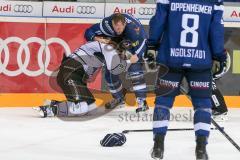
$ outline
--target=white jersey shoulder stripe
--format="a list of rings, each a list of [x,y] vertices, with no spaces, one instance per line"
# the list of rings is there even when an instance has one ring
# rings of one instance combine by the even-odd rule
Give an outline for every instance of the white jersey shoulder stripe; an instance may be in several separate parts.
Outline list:
[[[103,29],[103,21],[101,21],[100,24],[100,29],[103,33],[104,34],[108,36],[112,36],[111,37],[113,36],[109,34]]]
[[[156,0],[156,3],[169,4],[169,0]]]

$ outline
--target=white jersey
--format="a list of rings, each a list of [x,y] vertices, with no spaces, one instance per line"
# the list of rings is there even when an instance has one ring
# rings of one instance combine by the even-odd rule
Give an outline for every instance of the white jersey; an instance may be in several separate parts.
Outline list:
[[[119,74],[126,71],[130,65],[130,61],[128,60],[122,60],[119,56],[118,51],[115,49],[110,45],[101,43],[97,41],[92,41],[94,42],[89,42],[83,45],[79,48],[72,54],[71,53],[70,57],[75,59],[81,63],[84,67],[85,72],[90,75],[94,73],[98,68],[103,66],[106,65],[106,67],[111,73],[115,74]]]

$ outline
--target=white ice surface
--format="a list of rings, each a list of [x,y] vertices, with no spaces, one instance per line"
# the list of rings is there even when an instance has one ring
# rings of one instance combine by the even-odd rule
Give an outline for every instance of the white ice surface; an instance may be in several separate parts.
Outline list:
[[[148,122],[142,121],[138,122],[136,118],[132,117],[133,122],[128,119],[123,121],[123,115],[127,114],[134,113],[132,108],[118,109],[102,117],[88,121],[83,122],[79,121],[63,121],[57,118],[39,118],[36,112],[30,108],[0,108],[0,160],[151,160],[150,155],[150,151],[153,145],[152,136],[152,132],[138,133],[132,133],[127,135],[127,141],[124,146],[112,148],[104,148],[100,146],[99,142],[107,133],[120,132],[126,129],[151,129],[153,123],[149,120]],[[195,144],[193,131],[184,131],[176,132],[172,131],[167,134],[165,146],[165,156],[164,160],[195,160],[194,154]],[[208,152],[211,160],[240,160],[240,154],[228,140],[218,131],[215,130],[211,132],[208,148]],[[225,127],[225,131],[240,145],[240,109],[231,109],[229,112],[229,122],[219,123]],[[177,120],[170,122],[170,128],[192,128],[192,122],[188,121],[175,122]],[[175,116],[178,114],[190,114],[190,109],[172,109]]]

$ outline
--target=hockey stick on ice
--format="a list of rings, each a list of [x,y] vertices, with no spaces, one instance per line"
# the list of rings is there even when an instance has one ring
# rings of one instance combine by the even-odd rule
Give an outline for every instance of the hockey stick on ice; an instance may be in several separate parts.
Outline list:
[[[141,130],[125,130],[121,132],[124,134],[126,134],[136,132],[151,132],[154,130],[150,129],[143,129]],[[168,129],[168,131],[190,131],[195,129],[193,128],[176,128],[172,129]],[[218,128],[211,128],[211,130],[217,130]],[[225,128],[221,127],[220,128],[222,130]]]
[[[212,124],[225,136],[236,149],[240,152],[240,148],[238,144],[223,130],[214,119],[210,119],[212,120]]]
[[[222,127],[220,127],[220,126],[215,120],[211,118],[212,124],[223,134],[234,147],[240,152],[240,148],[238,144],[224,131]],[[191,99],[188,95],[188,94],[186,90],[183,86],[180,86],[180,89],[181,93],[182,93],[188,97],[190,99]]]

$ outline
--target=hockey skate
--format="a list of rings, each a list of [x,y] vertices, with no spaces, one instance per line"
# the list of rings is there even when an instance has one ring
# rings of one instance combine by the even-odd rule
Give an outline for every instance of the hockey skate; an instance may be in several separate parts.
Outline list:
[[[108,109],[113,109],[119,106],[120,107],[125,104],[125,103],[124,99],[120,98],[118,99],[114,99],[109,102],[105,104],[105,108]]]
[[[141,98],[137,98],[138,108],[136,109],[136,113],[144,112],[148,110],[149,110],[149,108],[147,104],[147,101],[146,100]]]
[[[207,137],[203,136],[199,136],[198,138],[197,136],[196,144],[197,142],[196,147],[195,153],[196,157],[196,160],[208,160],[208,155],[206,149],[206,141]]]
[[[124,97],[126,96],[127,90],[124,88],[123,87],[122,93],[122,97],[120,98],[115,98],[111,100],[111,101],[106,103],[105,106],[106,109],[113,109],[117,107],[121,108],[124,104],[125,106],[125,98]]]
[[[43,103],[45,104],[42,106],[36,107],[32,109],[34,109],[39,111],[39,115],[43,118],[49,117],[53,117],[55,116],[57,112],[57,108],[56,104],[60,102],[59,101],[51,100],[47,100]]]
[[[151,157],[156,160],[160,160],[163,159],[164,151],[164,140],[165,136],[163,135],[155,135],[154,142],[154,146],[152,150]]]

